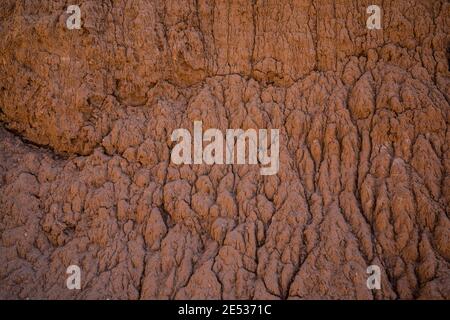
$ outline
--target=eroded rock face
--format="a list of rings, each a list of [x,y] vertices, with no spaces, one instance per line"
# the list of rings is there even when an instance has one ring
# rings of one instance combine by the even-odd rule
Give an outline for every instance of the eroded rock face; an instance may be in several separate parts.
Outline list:
[[[332,298],[387,299],[450,298],[450,144],[449,117],[450,79],[448,58],[450,10],[448,1],[376,1],[383,9],[383,29],[370,31],[366,27],[368,1],[207,1],[78,1],[82,10],[83,29],[67,30],[66,0],[3,0],[0,5],[0,148],[0,298],[241,299]],[[171,132],[178,128],[190,129],[194,120],[203,121],[204,128],[280,129],[280,169],[277,175],[261,176],[255,165],[175,165],[170,162]],[[66,267],[78,264],[82,271],[82,290],[66,289]],[[366,268],[377,264],[382,270],[381,290],[368,290]]]

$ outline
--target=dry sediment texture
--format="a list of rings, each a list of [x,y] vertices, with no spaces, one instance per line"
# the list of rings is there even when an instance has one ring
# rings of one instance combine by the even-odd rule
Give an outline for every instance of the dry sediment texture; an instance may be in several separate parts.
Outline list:
[[[66,30],[66,0],[1,0],[0,11],[0,119],[5,129],[0,129],[0,298],[71,298],[250,299],[271,298],[450,299],[450,148],[449,115],[450,81],[448,50],[450,39],[450,4],[446,1],[292,1],[282,0],[260,1],[157,1],[77,1],[82,10],[83,30]],[[279,128],[281,133],[280,170],[276,176],[260,176],[258,166],[234,165],[171,165],[171,132],[178,128],[192,129],[193,120],[202,120],[204,128]],[[371,4],[383,5],[383,30],[366,30],[366,7]],[[82,291],[69,291],[65,286],[66,268],[74,263],[82,268]],[[382,290],[372,292],[366,288],[366,266],[374,264],[382,268]]]

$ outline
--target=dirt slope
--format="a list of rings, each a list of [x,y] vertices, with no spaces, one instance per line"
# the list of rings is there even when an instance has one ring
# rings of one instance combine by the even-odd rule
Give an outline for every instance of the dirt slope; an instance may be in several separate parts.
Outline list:
[[[433,0],[338,1],[320,0],[231,0],[154,0],[80,0],[83,29],[67,30],[67,0],[1,0],[0,11],[0,298],[238,299],[335,298],[381,299],[450,299],[450,74],[449,70],[450,24],[450,2]],[[275,176],[261,176],[257,165],[175,165],[170,162],[171,132],[179,127],[191,130],[194,120],[202,120],[204,128],[280,128],[280,172]],[[378,3],[383,11],[382,30],[366,29],[367,6]],[[76,264],[82,269],[82,290],[66,289],[66,267]],[[376,264],[382,269],[381,290],[368,290],[366,267]]]

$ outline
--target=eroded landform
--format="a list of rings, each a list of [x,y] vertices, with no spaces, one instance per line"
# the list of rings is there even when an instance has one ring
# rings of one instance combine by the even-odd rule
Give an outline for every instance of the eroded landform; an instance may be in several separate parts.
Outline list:
[[[382,30],[368,30],[366,25],[368,1],[288,0],[252,1],[177,0],[157,1],[77,1],[82,11],[82,30],[67,30],[66,0],[1,0],[0,9],[0,298],[153,299],[309,299],[313,298],[404,299],[450,299],[450,154],[449,109],[450,88],[449,59],[450,4],[446,1],[373,1],[383,9]],[[173,145],[169,135],[177,128],[192,129],[193,121],[202,121],[205,128],[280,129],[280,169],[276,175],[262,176],[257,165],[175,165],[169,160]],[[68,290],[66,268],[78,264],[82,273],[82,290]],[[381,268],[381,290],[369,290],[366,283],[370,264]]]

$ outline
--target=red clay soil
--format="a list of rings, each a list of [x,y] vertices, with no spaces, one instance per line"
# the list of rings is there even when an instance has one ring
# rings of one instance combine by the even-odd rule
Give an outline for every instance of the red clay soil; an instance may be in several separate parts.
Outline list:
[[[1,0],[0,9],[0,298],[135,299],[450,299],[450,76],[448,59],[450,43],[450,2],[437,0],[332,1],[326,0],[231,0],[155,0],[73,1],[82,8],[82,30],[67,30],[67,0]],[[277,175],[261,176],[257,165],[176,165],[170,162],[171,134],[177,127],[191,129],[195,120],[203,121],[203,128],[280,129],[280,169]],[[366,29],[367,6],[378,3],[383,11],[381,31]],[[79,264],[82,272],[82,290],[68,290],[66,267]],[[369,290],[366,285],[368,265],[381,267],[381,290]]]

